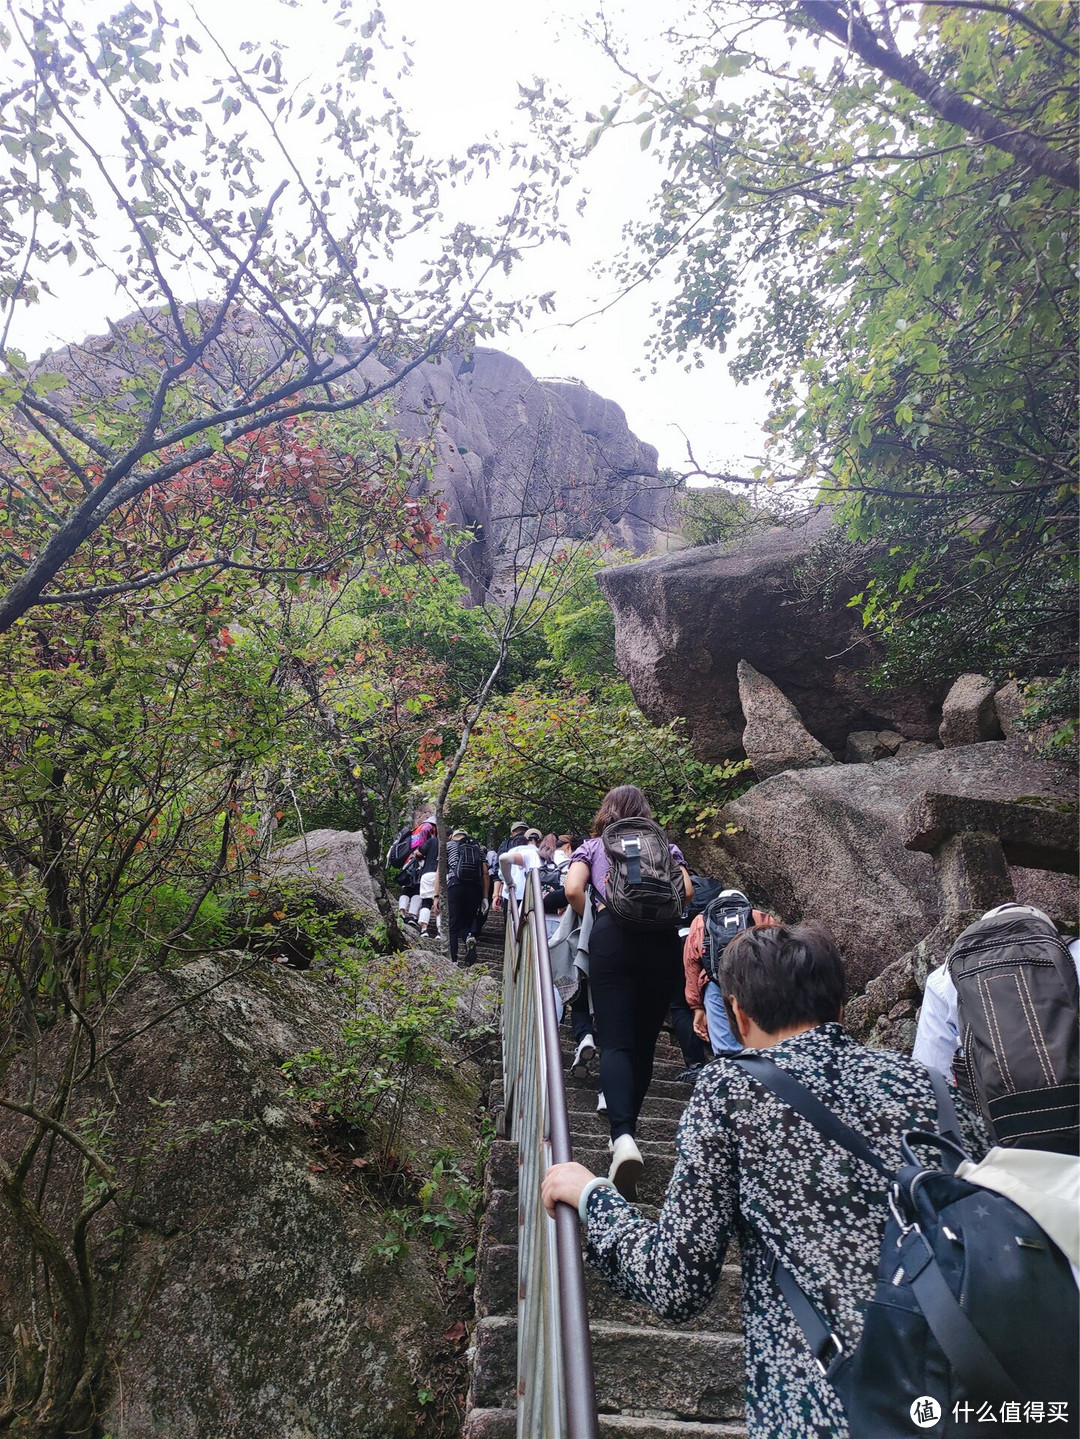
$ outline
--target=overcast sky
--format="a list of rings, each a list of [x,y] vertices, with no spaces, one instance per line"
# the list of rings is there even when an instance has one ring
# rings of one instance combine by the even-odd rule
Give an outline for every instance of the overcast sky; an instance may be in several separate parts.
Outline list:
[[[618,250],[623,225],[645,214],[661,172],[654,156],[640,152],[637,128],[607,136],[588,161],[584,177],[591,195],[584,214],[573,222],[571,245],[548,244],[514,273],[523,291],[555,291],[557,311],[496,342],[541,376],[575,376],[622,406],[639,437],[658,446],[662,463],[679,466],[686,460],[686,435],[701,465],[744,472],[761,450],[765,386],[734,386],[722,355],[688,375],[678,362],[666,361],[653,376],[646,352],[654,294],[645,286],[593,318],[584,318],[614,298],[614,282],[597,269]],[[425,150],[460,151],[485,135],[527,135],[527,118],[518,111],[518,86],[544,75],[572,102],[577,118],[611,100],[623,82],[592,40],[583,34],[583,20],[594,8],[571,0],[511,4],[498,0],[382,0],[388,40],[409,37],[414,64],[410,75],[393,87],[410,111]],[[271,26],[292,53],[289,71],[319,75],[349,36],[328,24],[333,13],[317,0],[302,0],[289,11],[266,0],[229,0],[215,7],[201,0],[194,7],[230,46]],[[107,282],[73,281],[34,315],[21,343],[31,354],[100,330],[128,307]],[[648,65],[658,52],[665,11],[653,0],[630,0],[607,9],[608,18]],[[107,0],[77,0],[85,13],[118,8]],[[182,17],[187,0],[166,0],[166,10]],[[501,203],[507,192],[505,179],[495,181]]]

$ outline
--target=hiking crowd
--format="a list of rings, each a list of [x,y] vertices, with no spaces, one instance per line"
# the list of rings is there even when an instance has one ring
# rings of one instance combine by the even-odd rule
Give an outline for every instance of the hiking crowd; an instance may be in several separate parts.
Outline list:
[[[718,1288],[728,1246],[737,1241],[742,1265],[749,1435],[754,1439],[889,1439],[920,1431],[947,1437],[987,1432],[987,1423],[1061,1424],[1062,1435],[1080,1432],[1080,941],[1067,942],[1041,910],[1013,902],[990,911],[960,934],[945,962],[929,975],[911,1057],[859,1044],[842,1026],[847,989],[843,959],[828,929],[810,919],[789,925],[715,881],[692,875],[682,852],[653,820],[642,791],[626,784],[606,794],[587,838],[515,824],[499,848],[487,851],[459,829],[449,837],[446,871],[451,954],[469,964],[486,914],[504,901],[499,861],[505,854],[519,904],[531,869],[539,869],[559,1016],[568,1013],[577,1075],[598,1071],[598,1106],[610,1130],[611,1167],[603,1176],[572,1162],[549,1168],[542,1191],[550,1215],[561,1201],[579,1212],[586,1257],[616,1290],[680,1324],[705,1309]],[[658,1217],[648,1219],[634,1203],[646,1158],[635,1138],[665,1020],[678,1039],[693,1092],[679,1126],[674,1173]],[[407,918],[422,927],[432,920],[438,839],[423,823],[403,833],[416,855],[400,901]]]

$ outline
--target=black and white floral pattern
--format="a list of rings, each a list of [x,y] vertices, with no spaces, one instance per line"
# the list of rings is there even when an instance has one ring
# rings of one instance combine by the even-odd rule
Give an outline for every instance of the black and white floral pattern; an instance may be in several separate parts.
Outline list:
[[[847,1439],[849,1431],[839,1400],[810,1357],[804,1338],[766,1269],[767,1254],[757,1232],[767,1238],[850,1351],[861,1335],[864,1305],[872,1293],[886,1211],[884,1183],[876,1171],[820,1135],[809,1123],[729,1061],[719,1057],[702,1072],[678,1130],[676,1166],[658,1223],[650,1222],[609,1187],[595,1190],[587,1205],[587,1255],[617,1291],[649,1305],[676,1324],[703,1310],[716,1290],[729,1241],[735,1237],[741,1249],[747,1378],[747,1416],[750,1439]],[[766,1052],[863,1136],[890,1168],[900,1164],[899,1138],[906,1129],[934,1127],[937,1105],[924,1068],[897,1053],[861,1047],[834,1022],[787,1039]],[[980,1120],[958,1102],[961,1131],[973,1157],[980,1158],[989,1144]]]

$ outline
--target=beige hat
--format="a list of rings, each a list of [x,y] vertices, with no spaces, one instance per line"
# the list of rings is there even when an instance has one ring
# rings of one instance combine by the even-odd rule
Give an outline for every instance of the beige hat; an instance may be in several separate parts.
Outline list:
[[[461,828],[457,828],[451,832],[450,837],[452,839],[467,838],[467,831]]]
[[[543,838],[541,831],[535,828],[526,829],[525,837],[526,841],[530,841],[534,840],[538,841]]]
[[[512,823],[510,831],[513,834],[519,831],[525,831],[528,827],[527,822],[521,821]]]

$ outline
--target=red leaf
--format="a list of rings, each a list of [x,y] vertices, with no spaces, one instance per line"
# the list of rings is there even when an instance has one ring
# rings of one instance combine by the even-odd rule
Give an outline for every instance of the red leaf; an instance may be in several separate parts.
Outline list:
[[[443,1338],[449,1342],[457,1343],[467,1336],[467,1327],[463,1321],[457,1321],[444,1332]]]

